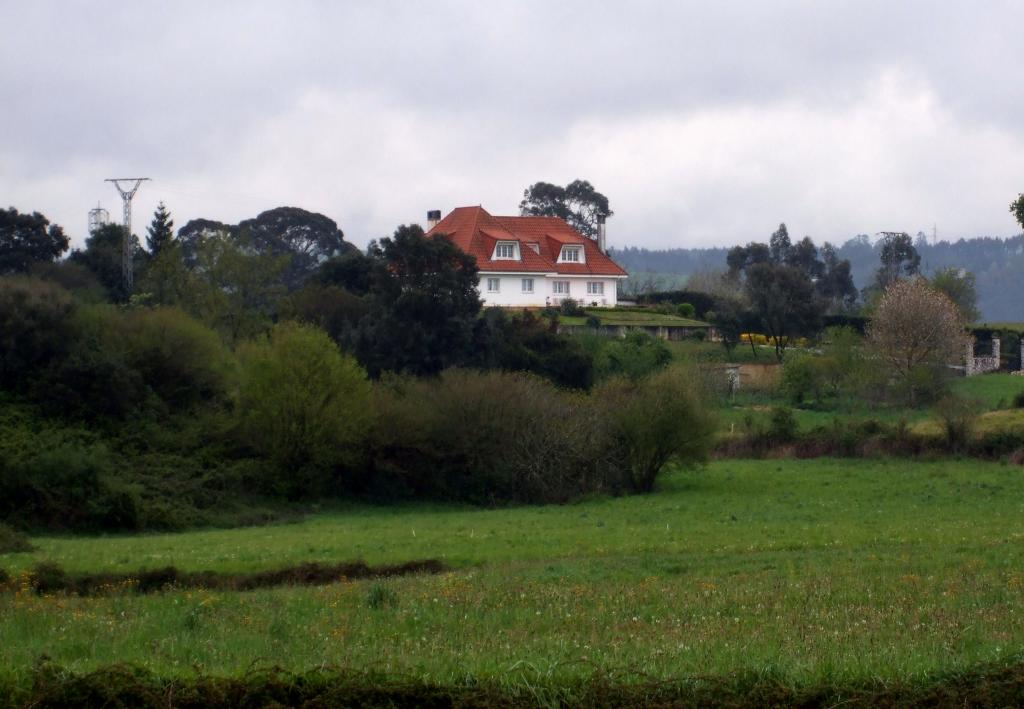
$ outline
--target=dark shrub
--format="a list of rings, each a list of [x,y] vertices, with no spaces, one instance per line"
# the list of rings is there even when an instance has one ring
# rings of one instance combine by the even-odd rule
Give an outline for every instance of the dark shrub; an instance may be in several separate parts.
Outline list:
[[[147,386],[174,410],[180,411],[203,401],[222,398],[225,394],[228,354],[219,337],[215,332],[175,307],[132,310],[110,323],[113,327],[109,335],[117,340],[106,344],[109,349],[119,348],[128,367],[137,372]]]
[[[520,373],[449,370],[436,380],[395,379],[388,382],[376,395],[379,414],[370,438],[376,479],[364,481],[365,488],[393,493],[403,490],[422,496],[480,502],[550,502],[567,500],[595,487],[594,481],[587,478],[586,461],[581,456],[592,427],[580,407],[584,398],[564,393],[538,377]]]
[[[65,417],[92,420],[102,418],[122,418],[139,407],[146,398],[146,388],[141,375],[128,364],[122,348],[114,335],[118,328],[119,313],[108,307],[86,307],[78,310],[71,323],[68,350],[64,356],[41,371],[33,389],[33,398],[51,413]]]
[[[133,529],[138,528],[139,502],[135,490],[116,482],[107,453],[103,448],[62,440],[54,434],[52,441],[40,436],[38,450],[23,454],[7,466],[0,480],[0,516],[24,526],[74,530]]]
[[[945,441],[948,448],[953,452],[963,452],[969,446],[976,423],[977,417],[982,409],[981,403],[975,400],[949,395],[939,400],[934,408],[942,423]]]
[[[71,340],[71,323],[74,307],[70,294],[59,286],[35,278],[13,276],[0,278],[0,387],[12,390],[25,390],[32,385],[41,369],[65,356]]]
[[[796,439],[798,428],[796,420],[792,410],[785,407],[774,407],[771,412],[769,422],[769,426],[766,434],[769,440],[773,444],[784,444],[792,442]]]
[[[476,355],[470,360],[471,366],[483,369],[498,369],[529,372],[550,380],[562,386],[587,390],[594,381],[594,362],[592,356],[577,338],[557,334],[557,321],[537,317],[529,312],[509,316],[507,312],[499,308],[489,308],[477,322],[474,335]]]
[[[1012,404],[1013,408],[1024,408],[1024,390],[1014,395],[1012,400]]]
[[[28,537],[21,532],[5,524],[0,523],[0,554],[24,552],[32,551],[36,548],[29,542]]]
[[[569,316],[584,316],[586,313],[576,300],[571,298],[566,298],[560,302],[559,310],[562,315]]]
[[[282,304],[282,317],[314,325],[322,329],[334,340],[340,343],[352,334],[359,321],[368,312],[368,306],[366,301],[341,287],[311,283],[289,296]],[[365,257],[359,256],[363,261],[369,261]]]

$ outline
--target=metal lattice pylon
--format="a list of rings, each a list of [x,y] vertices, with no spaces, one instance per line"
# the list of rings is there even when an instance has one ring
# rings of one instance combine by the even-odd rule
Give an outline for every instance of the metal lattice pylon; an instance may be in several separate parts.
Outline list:
[[[111,178],[104,181],[112,182],[122,197],[123,203],[123,223],[124,231],[122,245],[122,280],[126,297],[130,295],[133,289],[133,257],[131,223],[131,201],[143,181],[149,181],[151,178]],[[121,182],[135,182],[131,189],[126,189],[121,186]]]

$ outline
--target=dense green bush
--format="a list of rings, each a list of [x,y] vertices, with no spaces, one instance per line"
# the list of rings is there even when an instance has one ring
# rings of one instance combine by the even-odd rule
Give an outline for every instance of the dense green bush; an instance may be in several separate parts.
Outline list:
[[[488,502],[522,502],[565,501],[591,486],[584,471],[588,421],[580,409],[584,398],[563,392],[547,381],[524,373],[448,370],[437,380],[394,379],[384,384],[376,400],[380,411],[371,438],[372,458],[378,479],[371,482],[378,490],[401,491],[438,498]]]
[[[0,554],[26,552],[32,551],[36,548],[29,541],[28,537],[23,533],[14,529],[6,524],[0,522]],[[0,577],[0,584],[4,580]]]
[[[561,502],[594,492],[642,492],[650,490],[659,474],[670,461],[692,462],[702,459],[712,445],[714,424],[693,373],[672,369],[638,382],[619,377],[586,394],[563,391],[539,378],[524,374],[450,370],[437,380],[392,379],[378,394],[379,416],[372,432],[370,457],[374,462],[374,474],[365,484],[383,494],[405,494],[482,502]]]
[[[0,388],[23,391],[31,386],[41,369],[63,357],[68,349],[74,304],[68,292],[52,283],[24,276],[0,277]]]
[[[607,473],[609,483],[624,491],[647,492],[653,489],[657,476],[669,461],[674,459],[685,464],[705,460],[713,442],[716,423],[693,371],[682,367],[674,367],[639,381],[615,379],[594,391],[591,404],[597,412],[589,417],[599,431],[604,454],[609,462]],[[590,458],[598,452],[591,449]]]
[[[330,491],[334,467],[350,462],[371,421],[370,398],[371,389],[365,373],[351,357],[342,354],[326,334],[315,327],[293,323],[276,325],[268,337],[245,346],[240,352],[241,366],[237,415],[243,437],[250,446],[278,466],[276,486],[290,496],[305,496]]]
[[[38,450],[18,456],[6,463],[0,473],[0,517],[19,526],[72,530],[135,529],[139,526],[139,504],[137,490],[116,480],[108,453],[103,446],[86,444],[54,436],[49,440],[42,438],[36,442],[43,445]]]
[[[980,401],[949,395],[939,400],[935,405],[934,410],[941,420],[946,444],[952,452],[963,452],[970,444],[978,416],[983,409]]]
[[[594,358],[579,338],[557,334],[557,320],[537,317],[529,311],[513,315],[500,308],[488,308],[477,322],[474,335],[475,355],[468,362],[474,368],[529,372],[545,378],[561,386],[579,389],[589,389],[594,380]]]
[[[145,385],[170,407],[179,411],[186,410],[199,402],[222,398],[226,394],[229,356],[218,335],[212,330],[176,308],[163,307],[154,309],[142,308],[129,311],[116,320],[108,335],[115,339],[106,346],[119,348],[127,365],[138,373]]]
[[[590,340],[597,347],[594,356],[595,375],[598,381],[621,375],[636,380],[643,378],[666,367],[672,361],[672,353],[663,340],[641,331],[630,331],[622,339],[594,338]]]
[[[78,309],[70,323],[66,352],[39,372],[32,390],[32,398],[51,414],[69,419],[95,420],[104,418],[121,419],[139,408],[146,398],[146,387],[141,374],[127,363],[123,347],[116,336],[119,326],[120,313],[110,306],[92,306]]]

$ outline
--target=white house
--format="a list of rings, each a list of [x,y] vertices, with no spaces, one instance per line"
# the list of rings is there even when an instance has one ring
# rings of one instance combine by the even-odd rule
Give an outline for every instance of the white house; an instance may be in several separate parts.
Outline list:
[[[521,216],[507,217],[493,216],[480,206],[456,208],[441,220],[439,211],[428,212],[428,236],[448,236],[463,251],[476,257],[480,273],[479,291],[484,304],[511,307],[540,307],[558,304],[569,297],[583,305],[616,306],[617,281],[627,277],[628,273],[604,253],[604,223],[599,224],[599,238],[595,240],[585,237],[561,219],[553,217]]]

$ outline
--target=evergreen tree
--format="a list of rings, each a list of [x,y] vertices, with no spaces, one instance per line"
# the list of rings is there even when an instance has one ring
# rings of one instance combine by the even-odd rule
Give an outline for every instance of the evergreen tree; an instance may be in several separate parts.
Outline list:
[[[169,244],[174,240],[173,229],[174,223],[162,200],[154,213],[152,221],[147,230],[147,247],[151,255],[155,257]]]

